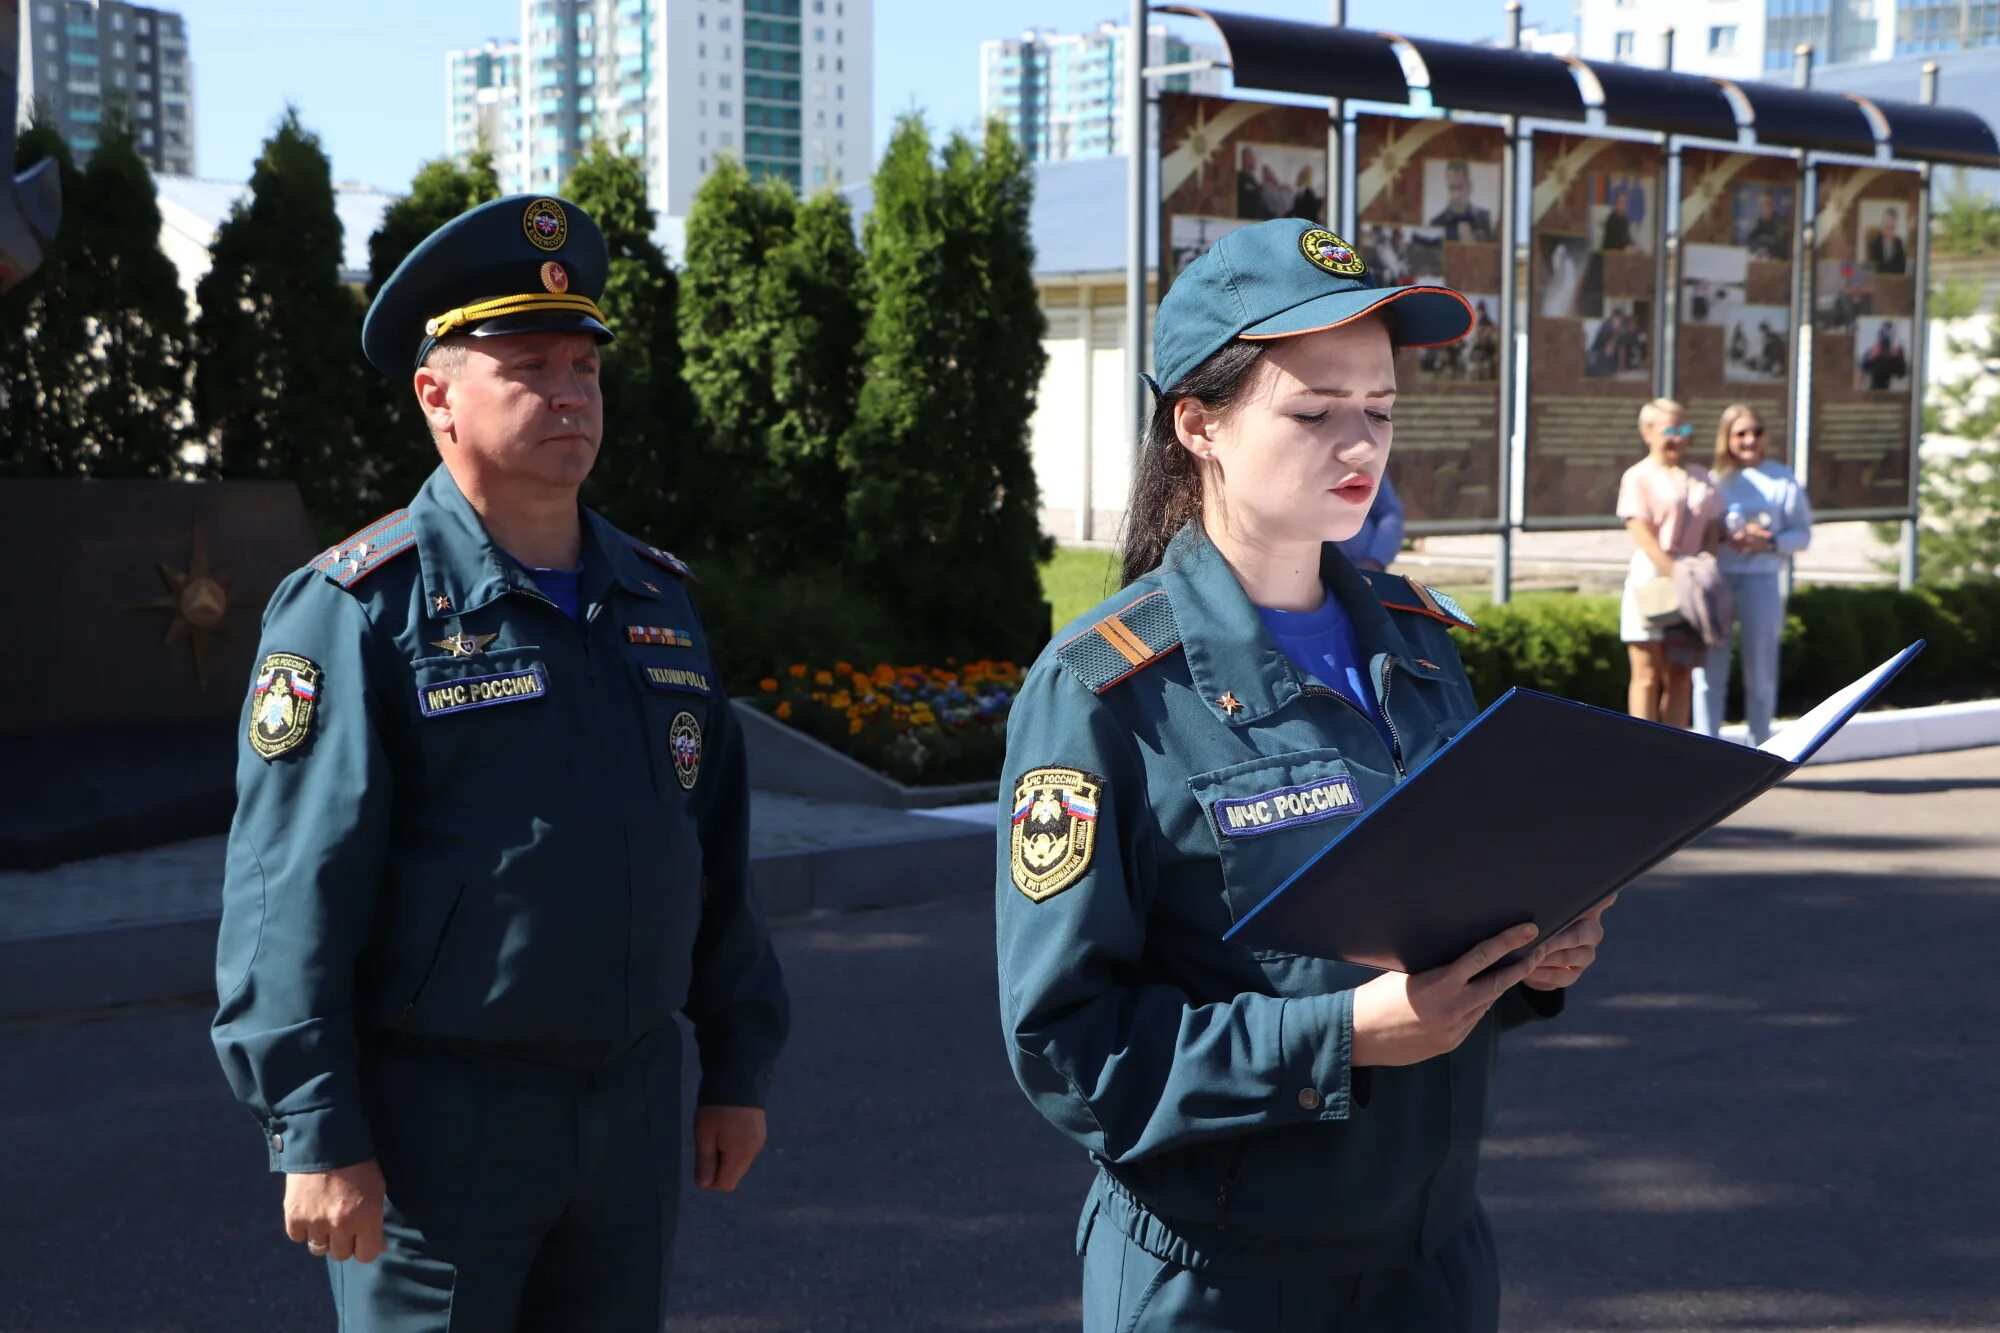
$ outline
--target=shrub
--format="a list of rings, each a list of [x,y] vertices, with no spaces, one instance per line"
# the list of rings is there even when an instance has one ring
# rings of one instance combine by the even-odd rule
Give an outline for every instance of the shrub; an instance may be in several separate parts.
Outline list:
[[[1913,591],[1877,586],[1814,585],[1800,588],[1791,599],[1781,648],[1780,713],[1795,714],[1849,683],[1915,639],[1924,638],[1928,646],[1885,694],[1884,701],[1897,707],[2000,696],[2000,580],[1926,586]],[[1624,709],[1628,666],[1618,634],[1618,597],[1533,593],[1505,606],[1468,605],[1480,631],[1459,637],[1459,646],[1478,699],[1490,701],[1512,686],[1525,686],[1613,710]]]

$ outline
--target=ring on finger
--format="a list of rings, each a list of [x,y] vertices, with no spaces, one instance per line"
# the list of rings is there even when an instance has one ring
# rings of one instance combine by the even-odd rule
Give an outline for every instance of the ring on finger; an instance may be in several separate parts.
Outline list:
[[[330,1251],[330,1244],[316,1240],[308,1240],[307,1245],[308,1252],[315,1257],[325,1257]]]

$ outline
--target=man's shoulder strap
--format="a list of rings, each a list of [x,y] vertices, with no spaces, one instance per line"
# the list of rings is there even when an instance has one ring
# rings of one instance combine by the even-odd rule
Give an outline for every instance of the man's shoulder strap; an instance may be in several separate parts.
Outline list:
[[[408,509],[398,509],[380,518],[331,547],[312,562],[311,568],[343,588],[351,590],[369,575],[414,547],[416,543],[416,529]]]

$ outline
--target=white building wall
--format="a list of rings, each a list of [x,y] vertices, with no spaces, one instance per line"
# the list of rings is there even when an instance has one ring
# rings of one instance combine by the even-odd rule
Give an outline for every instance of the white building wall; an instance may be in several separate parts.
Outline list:
[[[1128,361],[1123,339],[1124,289],[1122,273],[1041,279],[1037,286],[1048,327],[1043,340],[1048,360],[1037,394],[1036,411],[1031,423],[1031,448],[1041,500],[1043,529],[1061,541],[1115,541],[1129,497],[1135,444],[1125,422],[1130,387],[1138,371]],[[1151,329],[1152,309],[1149,305],[1146,328]],[[1087,502],[1091,518],[1083,521]]]
[[[1664,64],[1664,30],[1674,29],[1674,70],[1735,79],[1755,79],[1763,76],[1766,23],[1766,0],[1588,0],[1578,0],[1578,54],[1586,60],[1621,61],[1658,68]]]

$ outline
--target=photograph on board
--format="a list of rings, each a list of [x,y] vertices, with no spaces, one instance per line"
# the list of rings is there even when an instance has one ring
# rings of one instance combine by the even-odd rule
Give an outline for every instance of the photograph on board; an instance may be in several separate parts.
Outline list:
[[[1911,260],[1907,242],[1910,218],[1907,204],[1903,200],[1863,199],[1858,204],[1859,246],[1857,259],[1875,274],[1899,275],[1909,273]]]
[[[1632,250],[1650,254],[1654,249],[1649,178],[1626,173],[1598,172],[1591,177],[1590,227],[1599,250],[1610,253]]]
[[[1419,370],[1428,379],[1439,381],[1472,382],[1490,382],[1497,379],[1500,338],[1495,316],[1500,307],[1497,293],[1462,293],[1474,311],[1473,331],[1469,337],[1444,346],[1424,348],[1419,353]]]
[[[1746,299],[1749,251],[1742,247],[1690,243],[1682,248],[1681,320],[1691,324],[1728,324]]]
[[[1369,223],[1360,228],[1359,247],[1362,259],[1381,286],[1420,285],[1444,285],[1444,236],[1441,228]]]
[[[1496,218],[1500,187],[1500,166],[1496,163],[1474,163],[1453,159],[1434,159],[1425,161],[1422,210],[1430,226],[1440,229],[1445,242],[1494,242],[1498,237]]]
[[[1751,258],[1769,261],[1790,261],[1794,224],[1794,186],[1764,183],[1743,183],[1735,186],[1733,196],[1733,237],[1737,245],[1745,248]]]
[[[1176,214],[1170,220],[1170,255],[1172,276],[1176,278],[1197,258],[1206,253],[1220,237],[1249,224],[1248,219]]]
[[[1325,149],[1266,143],[1245,143],[1238,146],[1237,197],[1237,216],[1250,220],[1295,217],[1324,222],[1327,198],[1327,157]]]
[[[1865,391],[1888,392],[1906,391],[1910,387],[1908,350],[1911,322],[1909,318],[1869,318],[1862,320],[1857,335],[1856,387]]]
[[[1724,379],[1737,382],[1780,383],[1786,379],[1789,371],[1789,309],[1780,305],[1741,306],[1729,321],[1725,344]]]
[[[1644,382],[1651,378],[1652,302],[1648,299],[1618,297],[1604,300],[1602,318],[1583,320],[1585,356],[1584,369],[1586,378]]]
[[[1859,262],[1847,260],[1823,260],[1818,263],[1815,299],[1818,327],[1824,333],[1853,333],[1860,319],[1872,313],[1872,294],[1867,270]]]
[[[1603,314],[1603,256],[1594,248],[1590,238],[1543,233],[1536,236],[1539,255],[1537,302],[1540,314],[1545,317],[1597,317]]]

